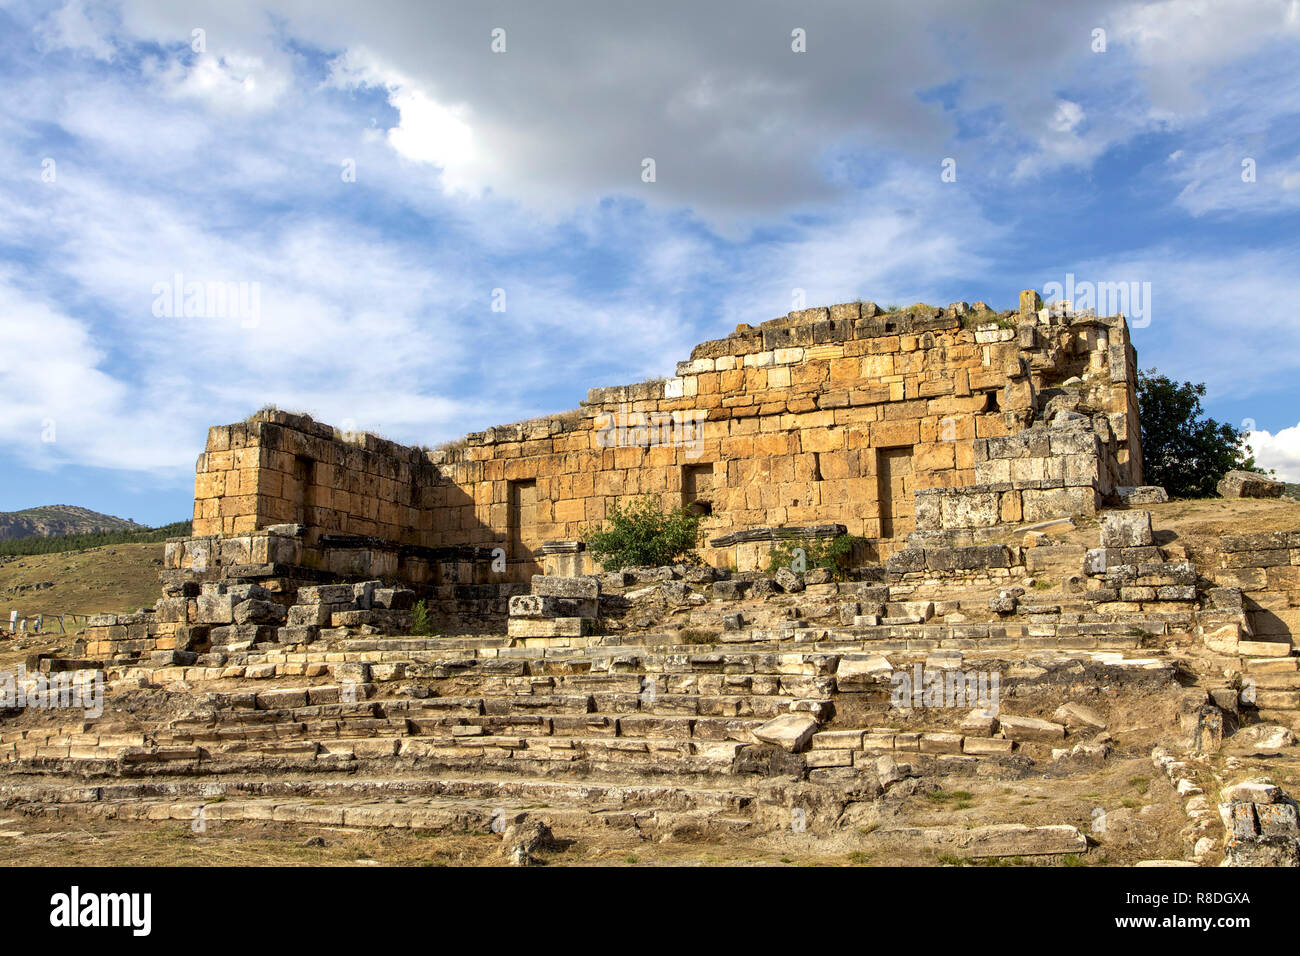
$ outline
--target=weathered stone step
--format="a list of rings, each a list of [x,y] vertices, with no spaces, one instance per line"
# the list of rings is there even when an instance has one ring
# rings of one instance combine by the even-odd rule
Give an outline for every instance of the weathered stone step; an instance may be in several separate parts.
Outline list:
[[[675,832],[687,832],[711,839],[759,829],[759,822],[741,813],[721,814],[709,811],[648,808],[624,809],[576,805],[539,807],[503,799],[479,803],[438,797],[399,804],[387,802],[351,803],[259,799],[206,803],[202,801],[64,804],[40,808],[41,814],[61,819],[110,818],[118,821],[187,822],[192,828],[201,819],[204,829],[232,822],[300,825],[368,829],[399,829],[435,833],[503,833],[510,824],[537,820],[545,822],[557,835],[577,835],[592,828],[637,829],[652,838]]]
[[[1244,661],[1246,672],[1253,674],[1294,674],[1300,671],[1300,658],[1294,657],[1271,657],[1269,658],[1248,658]]]
[[[1294,690],[1274,690],[1261,688],[1256,691],[1256,707],[1261,710],[1280,710],[1293,711],[1300,710],[1300,689]]]
[[[343,778],[285,777],[190,780],[179,778],[145,781],[133,780],[90,786],[67,786],[25,783],[0,785],[0,802],[8,809],[27,804],[52,805],[103,802],[139,802],[159,799],[204,801],[264,798],[331,800],[408,800],[414,797],[469,799],[481,803],[515,799],[532,805],[572,803],[602,809],[665,807],[677,810],[702,809],[738,813],[752,806],[756,797],[746,789],[607,782],[591,778],[575,781],[552,778],[531,778],[520,775],[490,775],[423,777],[357,777],[354,772]]]
[[[1272,690],[1293,690],[1300,691],[1300,672],[1292,670],[1280,672],[1250,672],[1249,680],[1253,682],[1256,688],[1266,688]]]
[[[1293,655],[1293,649],[1289,641],[1271,641],[1241,640],[1238,644],[1238,652],[1240,656],[1247,658],[1284,658]]]
[[[1278,723],[1300,733],[1300,710],[1294,708],[1260,707],[1257,712],[1260,721],[1266,723]]]
[[[511,638],[504,636],[460,637],[360,637],[343,639],[329,642],[326,649],[331,652],[424,651],[435,653],[483,648],[502,648],[511,646]]]

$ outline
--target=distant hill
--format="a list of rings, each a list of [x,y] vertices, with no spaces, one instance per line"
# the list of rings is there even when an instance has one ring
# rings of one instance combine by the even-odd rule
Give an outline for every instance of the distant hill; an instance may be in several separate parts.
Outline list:
[[[81,507],[65,505],[50,505],[8,513],[0,512],[0,541],[32,537],[47,537],[80,534],[146,531],[147,527],[133,521],[103,514]]]

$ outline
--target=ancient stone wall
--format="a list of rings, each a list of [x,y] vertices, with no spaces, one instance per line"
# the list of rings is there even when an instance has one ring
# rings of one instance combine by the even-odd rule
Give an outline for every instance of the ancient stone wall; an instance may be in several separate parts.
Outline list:
[[[869,541],[881,561],[916,531],[942,532],[1093,510],[1118,485],[1142,484],[1134,390],[1136,361],[1123,320],[1042,308],[1031,293],[1018,313],[996,314],[958,302],[945,310],[923,307],[886,315],[869,302],[800,311],[698,346],[671,379],[592,390],[576,412],[470,434],[462,442],[428,453],[365,435],[350,440],[303,416],[267,411],[242,424],[213,429],[196,478],[195,534],[234,534],[289,521],[304,524],[310,534],[364,535],[419,546],[501,548],[515,578],[541,571],[542,542],[579,539],[583,528],[601,524],[613,503],[647,493],[668,506],[688,504],[703,515],[704,556],[711,564],[734,567],[748,561],[731,542],[739,531],[838,524]]]
[[[306,416],[265,409],[242,423],[210,428],[206,448],[197,461],[193,534],[240,534],[278,524],[300,524],[317,531],[372,536],[406,544],[429,544],[431,491],[441,478],[423,450],[395,444],[368,433],[347,436]]]

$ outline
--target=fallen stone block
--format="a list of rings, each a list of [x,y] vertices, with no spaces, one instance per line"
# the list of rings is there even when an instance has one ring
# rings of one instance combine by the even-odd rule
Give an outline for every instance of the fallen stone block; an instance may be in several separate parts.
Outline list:
[[[297,594],[297,604],[319,604],[352,606],[354,598],[354,590],[351,584],[332,584],[330,585],[313,585],[300,588]]]
[[[1282,789],[1271,781],[1263,780],[1249,780],[1222,788],[1220,794],[1221,800],[1226,803],[1246,802],[1256,804],[1274,804],[1285,798]]]
[[[1253,472],[1235,470],[1227,473],[1218,483],[1216,487],[1219,494],[1225,498],[1274,498],[1281,497],[1285,490],[1285,484],[1271,479],[1264,475]]]
[[[1300,841],[1289,837],[1261,837],[1257,839],[1230,840],[1225,844],[1224,863],[1229,866],[1269,867],[1287,867],[1291,868],[1300,866]]]
[[[257,624],[276,625],[284,623],[286,616],[286,608],[279,604],[262,600],[247,600],[234,606],[233,611],[234,624]]]
[[[1164,503],[1169,500],[1166,490],[1160,486],[1120,486],[1115,489],[1116,497],[1124,504],[1128,506]]]
[[[778,746],[790,753],[797,753],[805,749],[818,727],[818,721],[807,713],[791,713],[779,716],[765,723],[753,731],[755,738],[760,741]]]
[[[1240,729],[1228,741],[1234,748],[1241,747],[1251,754],[1262,753],[1266,754],[1296,745],[1296,737],[1289,728],[1273,724],[1258,724]]]
[[[213,624],[233,624],[233,608],[231,596],[227,594],[223,595],[208,595],[202,594],[196,598],[196,614],[198,623]]]
[[[1066,732],[1065,726],[1037,718],[1006,715],[1002,714],[999,718],[1002,733],[1011,740],[1033,742],[1052,742],[1064,739]]]
[[[788,568],[781,568],[775,573],[774,578],[775,583],[784,591],[788,593],[796,593],[804,590],[805,585],[802,579],[794,572]]]
[[[751,586],[749,581],[733,580],[715,581],[712,587],[713,599],[729,601],[742,599]]]
[[[328,625],[334,612],[345,609],[343,606],[324,604],[297,604],[289,607],[286,618],[286,623],[291,626],[314,626],[318,627]]]
[[[372,598],[372,607],[389,610],[411,610],[415,605],[417,596],[414,590],[403,588],[375,588]]]
[[[960,728],[966,733],[978,737],[991,737],[997,732],[999,725],[996,715],[986,709],[974,709],[960,722]]]
[[[1095,709],[1082,704],[1070,702],[1059,706],[1052,716],[1052,720],[1065,726],[1069,731],[1097,731],[1106,729],[1106,721]]]

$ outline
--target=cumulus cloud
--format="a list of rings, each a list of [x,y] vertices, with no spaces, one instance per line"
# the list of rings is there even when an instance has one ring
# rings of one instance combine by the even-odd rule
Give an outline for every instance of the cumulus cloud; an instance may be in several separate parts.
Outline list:
[[[1256,462],[1260,467],[1275,470],[1277,479],[1290,482],[1300,482],[1300,424],[1271,433],[1265,430],[1255,430],[1248,433],[1247,443],[1253,451]]]
[[[286,35],[324,51],[340,51],[353,83],[384,82],[401,117],[386,139],[403,156],[442,167],[455,189],[478,193],[489,190],[537,205],[570,204],[617,192],[659,204],[686,203],[699,212],[724,218],[784,209],[842,194],[820,172],[827,151],[848,145],[898,150],[919,162],[935,163],[958,130],[957,117],[924,92],[951,85],[958,107],[967,112],[994,109],[1002,116],[998,136],[1039,157],[1020,165],[1038,171],[1087,160],[1146,126],[1142,108],[1127,123],[1094,123],[1078,134],[1089,104],[1052,92],[1102,74],[1089,43],[1093,28],[1116,17],[1118,34],[1149,72],[1163,63],[1163,43],[1202,31],[1198,20],[1186,16],[1157,36],[1154,18],[1138,16],[1121,0],[1075,5],[1034,5],[1017,10],[1014,26],[999,5],[969,5],[950,0],[872,7],[841,0],[795,10],[779,0],[756,0],[737,18],[734,8],[672,0],[652,5],[599,6],[575,2],[422,6],[377,0],[363,9],[343,0],[311,4],[272,0],[262,9],[220,0],[125,0],[123,20],[137,37],[172,43],[195,23],[209,23],[214,50],[265,51]],[[1263,14],[1230,27],[1244,51],[1273,25]],[[1122,86],[1130,77],[1118,55],[1105,62],[1111,85]],[[659,175],[651,190],[638,178],[644,157],[655,158]],[[791,33],[804,30],[808,52],[793,52]],[[504,30],[505,52],[492,52],[492,30]],[[1208,63],[1222,58],[1194,42],[1192,52]]]
[[[38,31],[38,37],[48,49],[66,49],[102,60],[112,59],[114,49],[110,36],[110,25],[102,11],[89,11],[84,0],[71,0],[50,15]]]

